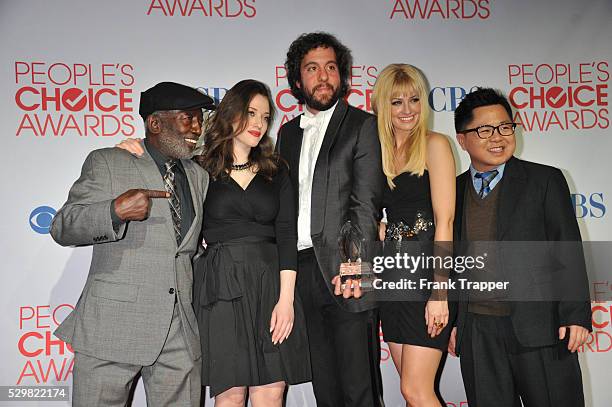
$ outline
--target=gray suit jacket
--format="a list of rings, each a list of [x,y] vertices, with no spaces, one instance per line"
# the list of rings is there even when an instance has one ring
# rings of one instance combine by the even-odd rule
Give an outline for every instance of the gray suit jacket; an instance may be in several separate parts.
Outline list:
[[[339,271],[340,259],[338,249],[338,238],[341,227],[347,219],[359,226],[367,242],[376,242],[378,238],[378,223],[380,219],[383,189],[385,181],[382,165],[381,149],[378,137],[376,117],[368,113],[347,104],[344,100],[340,100],[333,113],[325,134],[315,166],[311,202],[311,234],[313,245],[320,269],[328,286],[330,293],[341,306],[352,312],[359,312],[376,307],[374,296],[370,292],[359,299],[346,299],[333,295],[331,280]],[[276,149],[289,165],[296,206],[299,201],[299,163],[303,134],[303,130],[299,126],[300,117],[298,116],[281,127],[278,134]]]
[[[197,250],[202,220],[202,206],[208,186],[208,174],[191,160],[182,160],[190,186],[195,216],[190,229],[177,248],[168,201],[162,198],[153,199],[149,217],[143,221],[132,221],[122,225],[116,233],[113,228],[110,213],[111,201],[127,190],[137,188],[164,190],[162,177],[148,151],[141,157],[136,157],[121,149],[112,148],[93,151],[85,160],[80,177],[71,188],[67,201],[55,216],[51,228],[51,235],[61,246],[93,245],[93,255],[88,277],[75,309],[56,330],[55,335],[71,344],[74,350],[103,360],[140,365],[151,365],[161,352],[172,318],[176,295],[182,327],[188,350],[194,360],[201,356],[197,324],[191,303],[192,295],[192,259]]]

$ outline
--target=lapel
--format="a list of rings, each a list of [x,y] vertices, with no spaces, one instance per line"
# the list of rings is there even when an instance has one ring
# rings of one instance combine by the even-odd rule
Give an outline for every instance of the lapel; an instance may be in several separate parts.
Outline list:
[[[504,171],[503,180],[500,191],[499,202],[497,217],[497,240],[503,240],[505,234],[508,228],[513,222],[513,216],[517,208],[517,203],[525,192],[525,188],[527,181],[527,177],[521,161],[512,156],[506,164]]]
[[[180,250],[192,236],[196,231],[196,227],[199,223],[200,214],[202,214],[202,208],[203,202],[199,197],[201,196],[200,191],[200,186],[198,183],[198,177],[192,161],[188,159],[182,159],[181,162],[185,171],[187,178],[194,210],[194,215],[192,223],[186,234],[182,239],[181,244],[178,249]]]
[[[299,165],[303,135],[303,129],[299,126],[300,114],[294,121],[287,123],[287,129],[286,130],[287,134],[283,134],[281,140],[281,155],[284,155],[284,159],[286,160],[290,170],[290,177],[292,181],[295,193],[297,194],[299,187]]]
[[[147,189],[164,191],[165,189],[161,175],[153,159],[150,155],[143,142],[144,152],[143,156],[137,157],[132,155],[132,160],[144,181]],[[150,216],[159,216],[168,219],[172,219],[169,206],[166,200],[162,199],[152,199]],[[165,222],[172,241],[176,246],[176,241],[171,220],[170,222]]]
[[[311,206],[311,235],[319,234],[323,229],[325,207],[327,204],[326,200],[329,169],[328,162],[329,158],[329,154],[339,134],[340,128],[348,111],[348,105],[344,100],[340,99],[333,113],[325,133],[315,166],[312,185]]]
[[[470,180],[470,173],[469,169],[457,177],[456,190],[456,204],[455,219],[456,221],[454,226],[455,240],[460,241],[465,239],[463,216],[464,218],[463,208],[464,210],[464,202],[465,198],[466,186]]]

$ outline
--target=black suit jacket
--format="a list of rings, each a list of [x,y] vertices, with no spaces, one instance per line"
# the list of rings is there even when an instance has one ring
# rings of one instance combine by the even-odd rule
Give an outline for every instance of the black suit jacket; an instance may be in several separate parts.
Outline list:
[[[338,273],[340,261],[338,254],[338,239],[340,228],[346,220],[350,220],[361,228],[367,242],[373,242],[377,240],[378,223],[381,213],[382,192],[384,183],[380,144],[378,138],[376,117],[366,112],[348,105],[345,101],[340,100],[333,113],[323,139],[314,170],[311,203],[311,235],[318,264],[332,296],[334,291],[330,280]],[[299,125],[300,117],[298,116],[281,127],[278,134],[276,149],[288,164],[290,169],[290,176],[295,194],[296,213],[297,213],[299,182],[299,164],[303,132]],[[367,294],[361,299],[345,299],[334,296],[337,302],[347,310],[357,312],[373,308],[376,305],[372,294]]]
[[[497,241],[581,241],[580,233],[571,202],[569,189],[565,178],[560,170],[556,168],[522,160],[512,157],[506,164],[500,189],[497,217]],[[521,345],[531,347],[552,345],[558,343],[558,327],[568,325],[579,325],[591,330],[591,311],[589,302],[541,302],[511,302],[511,319],[515,334]],[[466,240],[463,224],[465,194],[468,188],[473,187],[469,169],[457,177],[457,195],[454,230],[457,241]],[[467,311],[467,302],[460,302],[457,320],[457,349],[459,352]],[[588,294],[588,281],[585,270],[581,268],[579,280]]]

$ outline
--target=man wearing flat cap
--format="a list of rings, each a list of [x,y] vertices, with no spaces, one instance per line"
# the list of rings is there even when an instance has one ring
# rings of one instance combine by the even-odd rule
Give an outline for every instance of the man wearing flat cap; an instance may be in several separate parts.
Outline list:
[[[199,406],[201,357],[197,324],[192,307],[192,259],[197,249],[202,217],[202,206],[208,186],[208,174],[190,159],[202,130],[203,109],[214,110],[212,99],[190,87],[165,81],[142,93],[139,112],[145,121],[145,152],[140,158],[118,148],[95,149],[85,160],[80,177],[71,187],[67,201],[54,218],[51,229],[52,238],[62,246],[93,245],[93,256],[87,280],[75,309],[56,330],[55,335],[71,345],[75,353],[73,372],[73,406],[126,406],[135,378],[142,376],[149,406]]]

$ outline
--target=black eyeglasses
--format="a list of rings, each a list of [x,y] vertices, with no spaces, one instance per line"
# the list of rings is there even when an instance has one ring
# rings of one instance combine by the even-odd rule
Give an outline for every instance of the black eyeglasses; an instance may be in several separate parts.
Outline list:
[[[478,137],[482,139],[487,139],[493,136],[496,129],[501,136],[510,136],[514,134],[517,124],[518,123],[503,123],[497,126],[488,125],[484,125],[474,128],[464,130],[460,133],[466,133],[474,131],[477,132]]]

